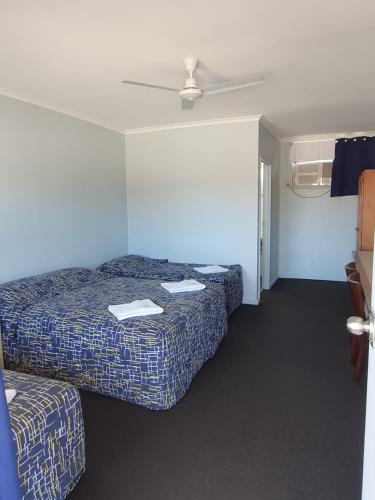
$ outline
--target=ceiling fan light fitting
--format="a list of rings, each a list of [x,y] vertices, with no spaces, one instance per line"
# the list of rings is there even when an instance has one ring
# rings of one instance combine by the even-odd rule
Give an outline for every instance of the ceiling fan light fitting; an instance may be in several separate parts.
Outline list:
[[[185,100],[192,101],[202,97],[203,93],[201,89],[195,88],[185,88],[185,89],[179,92],[180,97]]]

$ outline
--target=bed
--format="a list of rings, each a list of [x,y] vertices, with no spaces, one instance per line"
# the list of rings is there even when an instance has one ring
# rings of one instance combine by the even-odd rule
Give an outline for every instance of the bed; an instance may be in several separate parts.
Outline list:
[[[84,268],[68,268],[31,277],[13,281],[0,285],[0,323],[5,361],[7,365],[13,368],[17,368],[18,362],[17,328],[18,320],[23,311],[32,305],[67,291],[76,289],[82,286],[87,286],[107,278],[109,276]]]
[[[166,281],[179,281],[183,279],[189,279],[193,278],[202,282],[216,283],[220,284],[224,287],[226,299],[227,312],[229,317],[242,303],[243,293],[242,269],[240,265],[227,265],[223,266],[230,270],[224,273],[203,274],[194,270],[194,267],[204,266],[207,264],[190,264],[170,262],[166,259],[156,259],[135,255],[129,255],[114,259],[99,266],[96,271],[108,274],[112,276],[117,276],[147,279],[154,279]]]
[[[6,388],[16,389],[17,395],[8,405],[12,432],[16,449],[16,459],[22,495],[23,500],[33,500],[37,499],[54,500],[64,499],[73,488],[85,470],[85,439],[81,404],[78,390],[70,384],[41,378],[35,376],[4,370],[4,380]]]
[[[202,291],[171,294],[163,289],[158,281],[129,278],[113,278],[93,272],[89,285],[85,286],[80,281],[76,288],[41,297],[34,301],[23,298],[20,302],[12,291],[12,283],[0,287],[0,303],[3,307],[0,313],[5,360],[7,365],[21,371],[72,382],[78,387],[122,399],[157,410],[170,408],[184,395],[193,377],[205,362],[214,355],[223,337],[227,332],[227,321],[224,290],[220,284],[210,283]],[[108,305],[128,302],[149,298],[164,309],[163,314],[119,321],[108,311]]]

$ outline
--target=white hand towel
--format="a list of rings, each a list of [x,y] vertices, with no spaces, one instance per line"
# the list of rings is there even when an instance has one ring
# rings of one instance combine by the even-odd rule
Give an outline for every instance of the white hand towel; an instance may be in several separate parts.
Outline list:
[[[16,394],[16,390],[12,389],[7,389],[5,390],[7,403],[8,404],[13,400],[17,393]]]
[[[134,317],[138,317],[159,314],[163,312],[163,308],[162,308],[149,299],[145,299],[143,300],[136,300],[130,303],[127,303],[115,305],[109,305],[108,309],[111,313],[115,315],[117,319],[121,321],[121,320]]]
[[[222,273],[230,271],[228,270],[230,269],[217,265],[210,265],[206,266],[200,267],[195,267],[194,270],[203,274]]]
[[[206,288],[206,286],[194,279],[189,279],[176,282],[171,282],[161,283],[162,287],[171,293],[176,293],[193,291],[197,291]]]

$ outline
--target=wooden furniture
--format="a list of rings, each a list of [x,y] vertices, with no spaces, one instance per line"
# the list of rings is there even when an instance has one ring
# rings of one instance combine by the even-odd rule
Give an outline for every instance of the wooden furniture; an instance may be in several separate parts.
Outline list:
[[[362,286],[367,309],[369,311],[371,307],[371,296],[372,284],[373,262],[373,252],[367,251],[356,251],[355,254],[356,269],[360,275],[360,279]]]
[[[349,275],[356,271],[357,271],[356,264],[356,262],[351,262],[345,265],[345,270],[347,278],[349,277]]]
[[[353,374],[352,378],[353,382],[358,383],[361,377],[363,370],[365,358],[366,350],[368,343],[366,336],[364,335],[357,336],[353,334],[351,341],[351,364],[353,367]],[[366,318],[365,304],[364,295],[359,272],[355,271],[349,275],[347,279],[351,297],[354,314],[359,317],[365,320]]]
[[[375,213],[375,169],[371,170],[364,170],[361,175],[359,181],[358,206],[357,237],[357,251],[373,251],[374,243]]]

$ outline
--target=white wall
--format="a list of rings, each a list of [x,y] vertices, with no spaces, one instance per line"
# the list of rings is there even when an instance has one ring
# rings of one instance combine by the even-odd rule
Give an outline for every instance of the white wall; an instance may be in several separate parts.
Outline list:
[[[0,96],[0,253],[0,282],[70,266],[95,266],[102,262],[127,251],[126,190],[123,135],[53,111],[5,97]]]
[[[244,274],[244,300],[248,303],[257,303],[257,247],[258,213],[258,120],[240,123],[227,123],[186,128],[156,131],[126,136],[126,154],[128,201],[128,228],[129,252],[142,254],[184,262],[221,263],[225,264],[238,263],[242,265]]]
[[[279,207],[279,186],[280,182],[279,178],[280,166],[280,144],[267,128],[260,122],[259,135],[259,153],[262,160],[271,165],[271,206],[270,251],[270,281],[271,285],[276,281],[279,275],[278,265],[279,263]]]
[[[330,280],[345,280],[344,264],[352,260],[352,252],[356,245],[356,232],[357,196],[330,198],[329,194],[316,199],[300,198],[285,185],[291,181],[290,150],[289,143],[283,142],[281,147],[280,198],[280,227],[279,250],[279,277],[285,277]],[[304,196],[315,196],[326,190],[318,190],[299,189],[299,193]]]

